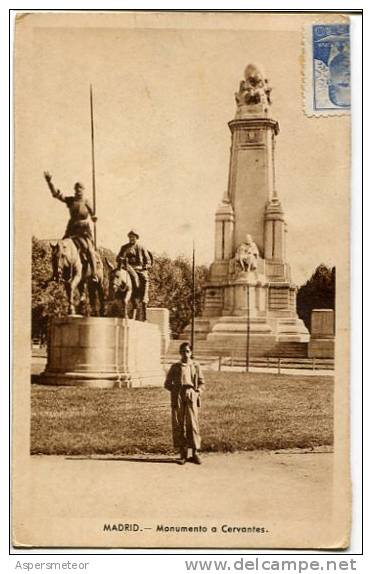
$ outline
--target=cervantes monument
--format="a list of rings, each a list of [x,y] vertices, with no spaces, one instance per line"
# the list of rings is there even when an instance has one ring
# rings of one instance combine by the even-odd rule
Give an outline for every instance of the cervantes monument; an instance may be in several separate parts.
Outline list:
[[[271,118],[269,112],[271,103],[268,82],[256,66],[250,64],[245,70],[244,78],[235,96],[237,108],[235,118],[228,123],[232,137],[228,189],[216,213],[215,222],[215,252],[214,261],[210,267],[208,281],[205,285],[205,303],[202,317],[195,319],[195,335],[197,341],[205,340],[210,350],[221,351],[243,347],[247,339],[247,322],[249,321],[251,355],[267,355],[293,343],[305,343],[309,341],[309,334],[305,326],[296,314],[296,287],[291,280],[290,267],[286,259],[286,223],[275,180],[275,144],[279,129],[278,122]]]

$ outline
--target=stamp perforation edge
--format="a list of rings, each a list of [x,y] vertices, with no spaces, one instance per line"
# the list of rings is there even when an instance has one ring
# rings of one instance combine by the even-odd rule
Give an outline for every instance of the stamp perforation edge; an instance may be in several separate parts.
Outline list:
[[[349,17],[340,15],[336,20],[329,21],[321,20],[323,21],[315,20],[310,24],[306,24],[303,28],[303,48],[302,59],[303,71],[302,75],[303,79],[303,111],[307,117],[315,117],[350,116],[351,106],[346,107],[327,107],[316,108],[314,104],[315,95],[314,89],[313,46],[313,27],[317,25],[322,26],[333,26],[348,25],[350,34],[350,21]]]

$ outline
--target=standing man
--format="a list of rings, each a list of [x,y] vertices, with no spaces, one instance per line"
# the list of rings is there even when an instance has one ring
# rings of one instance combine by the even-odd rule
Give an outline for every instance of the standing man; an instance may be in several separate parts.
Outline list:
[[[192,360],[191,356],[192,352],[190,343],[184,341],[179,348],[181,360],[171,366],[164,385],[166,389],[170,391],[171,395],[172,425],[174,446],[180,449],[180,464],[185,464],[188,456],[188,449],[192,448],[192,461],[196,464],[201,464],[199,451],[201,446],[201,440],[199,428],[198,413],[198,409],[200,405],[200,395],[204,389],[204,378],[201,370],[199,364]]]
[[[60,190],[55,188],[52,182],[52,175],[48,172],[44,172],[44,176],[53,197],[66,204],[69,210],[70,216],[63,239],[64,238],[79,237],[85,240],[87,253],[92,272],[92,281],[98,281],[97,273],[96,258],[92,233],[89,218],[94,222],[98,220],[89,202],[84,196],[84,187],[80,182],[76,182],[74,186],[75,196],[65,196]]]
[[[134,288],[140,289],[142,306],[143,311],[141,320],[146,321],[146,310],[149,299],[149,280],[148,271],[152,266],[153,261],[151,253],[145,248],[138,243],[139,235],[135,230],[130,230],[128,234],[129,242],[122,246],[117,257],[117,261],[118,267],[125,266],[130,274],[132,278]]]

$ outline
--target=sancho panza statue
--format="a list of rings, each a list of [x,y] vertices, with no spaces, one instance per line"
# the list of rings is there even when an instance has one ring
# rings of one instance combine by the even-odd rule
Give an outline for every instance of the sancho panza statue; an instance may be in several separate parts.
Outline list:
[[[149,299],[149,270],[153,264],[153,257],[150,251],[138,243],[139,235],[136,230],[131,229],[128,234],[129,243],[123,244],[117,256],[117,262],[118,268],[125,268],[131,276],[133,292],[137,293],[139,302],[142,308],[141,318],[142,322],[146,320],[146,312]]]

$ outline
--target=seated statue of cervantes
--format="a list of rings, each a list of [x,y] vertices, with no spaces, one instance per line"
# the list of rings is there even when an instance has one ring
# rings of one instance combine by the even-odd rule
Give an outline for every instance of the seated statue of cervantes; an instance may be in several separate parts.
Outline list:
[[[259,255],[258,247],[253,240],[251,234],[246,234],[246,240],[239,245],[236,251],[235,255],[235,259],[238,269],[242,271],[255,271],[257,268],[257,262]]]

